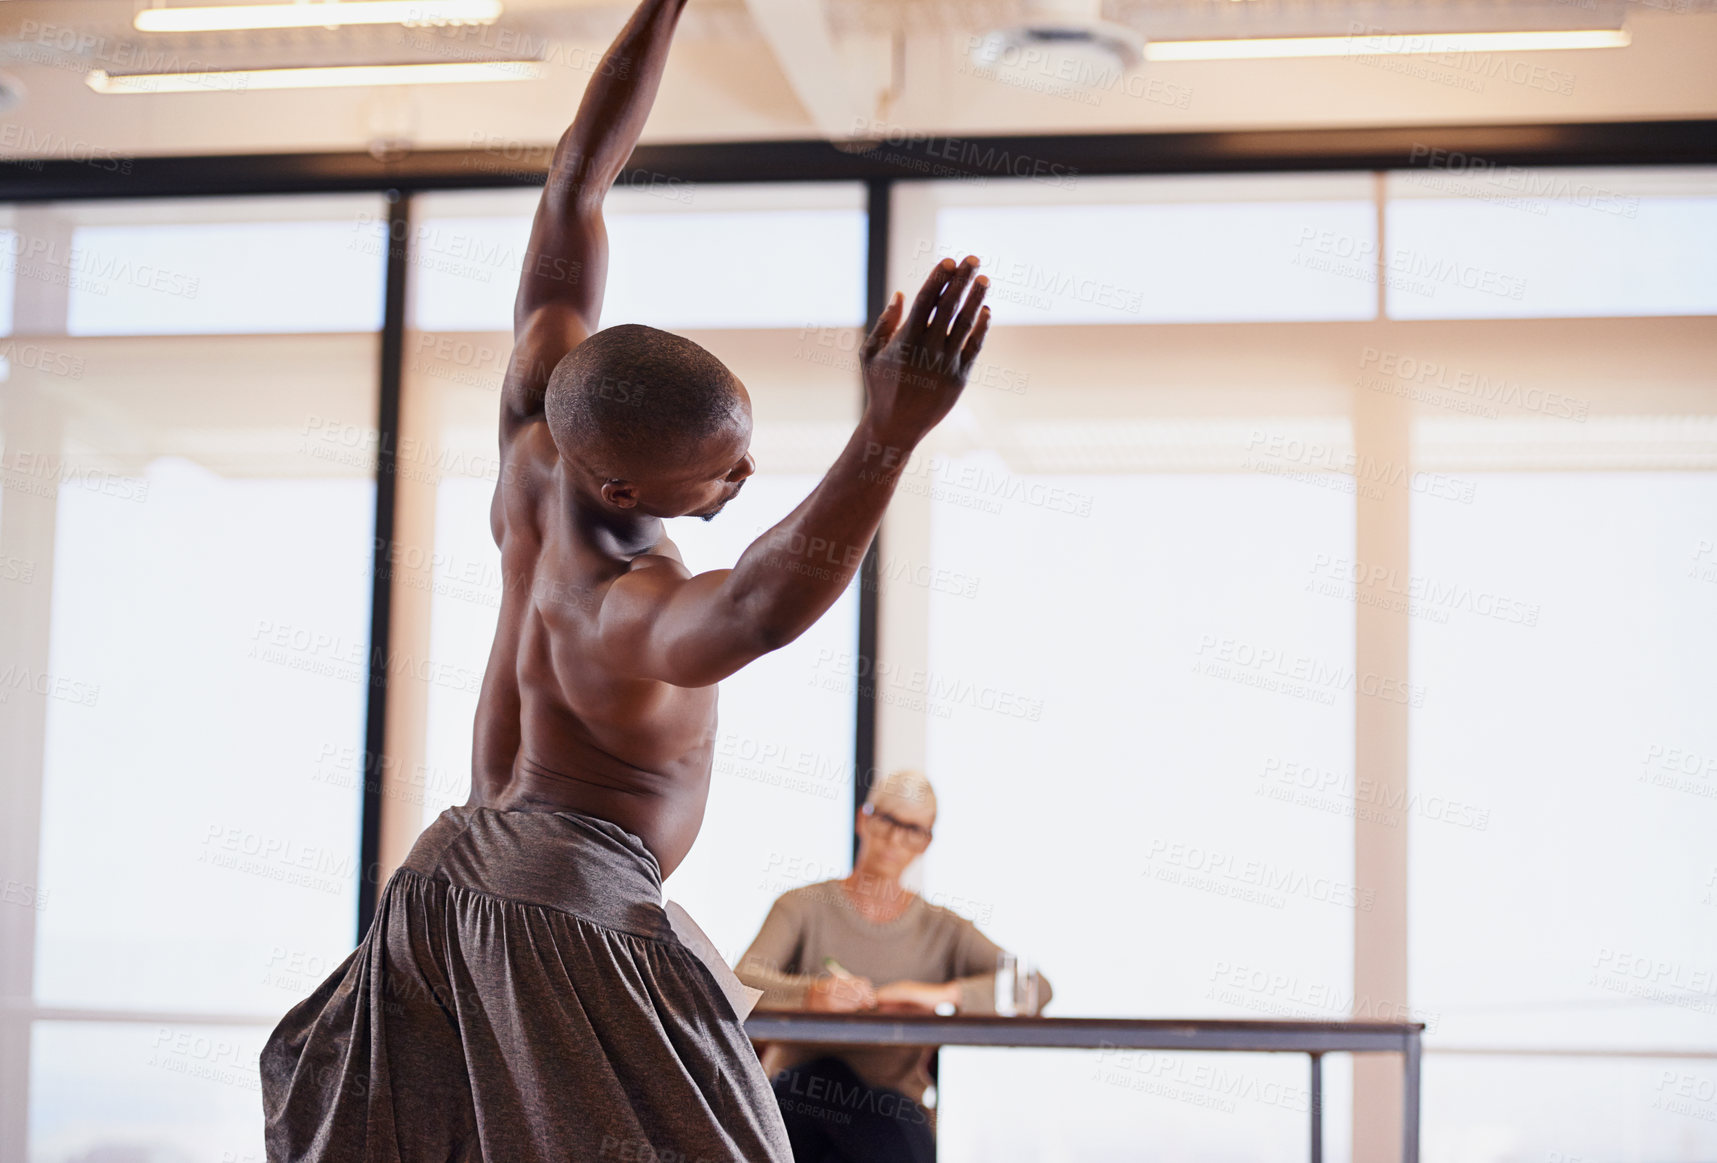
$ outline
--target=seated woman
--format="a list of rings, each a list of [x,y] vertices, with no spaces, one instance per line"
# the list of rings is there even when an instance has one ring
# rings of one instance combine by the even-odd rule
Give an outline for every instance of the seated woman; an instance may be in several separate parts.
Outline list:
[[[780,1010],[996,1013],[995,980],[1001,949],[962,916],[927,902],[901,885],[901,875],[929,845],[936,813],[935,793],[922,773],[901,771],[876,782],[857,818],[858,852],[849,877],[804,886],[780,896],[736,970],[743,982],[764,992],[756,1008]],[[775,1045],[763,1059],[782,1109],[796,1163],[927,1163],[935,1158],[932,1114],[920,1104],[930,1080],[928,1047]],[[1038,978],[1038,1007],[1050,1000],[1048,981]]]

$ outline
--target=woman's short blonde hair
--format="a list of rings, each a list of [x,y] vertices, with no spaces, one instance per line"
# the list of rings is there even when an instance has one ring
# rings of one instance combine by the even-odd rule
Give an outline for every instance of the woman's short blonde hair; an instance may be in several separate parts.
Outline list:
[[[898,769],[872,782],[865,801],[866,805],[874,805],[884,798],[910,803],[928,802],[934,817],[936,809],[936,795],[930,782],[923,772],[911,769]]]

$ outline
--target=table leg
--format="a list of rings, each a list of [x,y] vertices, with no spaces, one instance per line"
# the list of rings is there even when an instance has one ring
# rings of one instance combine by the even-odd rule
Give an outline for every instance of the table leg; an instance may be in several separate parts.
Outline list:
[[[1403,1051],[1404,1067],[1403,1145],[1402,1150],[1402,1163],[1418,1163],[1419,1158],[1421,1078],[1421,1034],[1416,1030],[1409,1034]]]
[[[1322,1076],[1322,1053],[1312,1052],[1308,1055],[1310,1059],[1310,1113],[1311,1163],[1323,1163],[1323,1099]]]

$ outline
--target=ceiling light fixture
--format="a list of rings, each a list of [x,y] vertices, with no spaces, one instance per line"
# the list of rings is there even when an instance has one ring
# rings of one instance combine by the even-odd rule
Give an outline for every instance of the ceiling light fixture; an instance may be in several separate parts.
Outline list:
[[[240,92],[255,90],[514,81],[539,79],[544,73],[543,62],[531,60],[298,67],[170,73],[110,74],[98,69],[86,75],[86,85],[97,93],[108,95],[153,93]]]
[[[989,32],[973,43],[971,56],[979,67],[1009,69],[1034,66],[1051,58],[1070,75],[1100,74],[1129,71],[1138,65],[1146,39],[1131,27],[1101,19],[1101,0],[1025,0],[1026,19],[1021,23]]]
[[[368,24],[444,25],[493,23],[502,14],[501,0],[319,0],[315,2],[144,8],[135,13],[134,28],[147,32],[192,32],[329,27]]]
[[[1152,41],[1145,46],[1145,58],[1152,62],[1285,58],[1439,54],[1465,52],[1509,52],[1571,50],[1626,47],[1631,39],[1625,29],[1526,31],[1400,34],[1378,32],[1337,36]]]

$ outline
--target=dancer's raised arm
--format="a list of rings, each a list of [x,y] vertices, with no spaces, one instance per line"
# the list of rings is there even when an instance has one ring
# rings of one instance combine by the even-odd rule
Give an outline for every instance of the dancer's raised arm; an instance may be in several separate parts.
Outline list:
[[[810,495],[786,517],[751,544],[733,568],[687,576],[683,567],[635,568],[611,586],[601,614],[601,640],[608,663],[618,672],[690,687],[714,684],[758,657],[795,640],[832,606],[856,574],[914,448],[957,403],[988,330],[989,308],[982,306],[988,279],[977,275],[978,258],[972,255],[957,266],[948,258],[932,270],[909,309],[898,294],[880,317],[860,351],[867,404],[860,421],[839,457]]]
[[[549,377],[560,358],[597,329],[608,263],[607,239],[601,204],[635,148],[657,92],[677,22],[687,0],[643,0],[598,64],[574,119],[558,143],[532,227],[514,308],[515,348],[504,380],[501,423],[503,440],[521,425],[542,419],[544,395]]]

